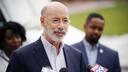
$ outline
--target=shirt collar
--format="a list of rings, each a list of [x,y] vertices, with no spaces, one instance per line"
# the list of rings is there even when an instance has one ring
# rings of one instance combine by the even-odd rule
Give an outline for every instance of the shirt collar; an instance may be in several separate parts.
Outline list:
[[[84,46],[90,50],[94,49],[98,49],[99,45],[99,43],[96,44],[95,48],[93,47],[92,46],[85,38],[83,40]]]
[[[41,40],[43,44],[45,49],[48,48],[49,48],[50,51],[54,50],[55,51],[56,51],[56,47],[47,41],[45,37],[42,35],[41,38]],[[64,47],[64,43],[62,41],[60,48],[61,51]]]

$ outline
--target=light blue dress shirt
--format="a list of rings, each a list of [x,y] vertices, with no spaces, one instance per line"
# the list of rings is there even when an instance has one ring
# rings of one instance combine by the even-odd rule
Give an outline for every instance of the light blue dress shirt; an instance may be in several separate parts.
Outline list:
[[[88,43],[86,39],[83,39],[83,43],[85,48],[85,50],[87,54],[89,65],[94,66],[96,63],[98,52],[98,48],[99,44],[95,44],[97,45],[93,47],[89,42]]]

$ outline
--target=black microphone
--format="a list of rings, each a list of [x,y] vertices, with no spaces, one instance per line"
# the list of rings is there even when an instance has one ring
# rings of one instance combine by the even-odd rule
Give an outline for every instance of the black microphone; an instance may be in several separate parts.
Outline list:
[[[93,67],[91,65],[87,65],[87,69],[91,70],[90,69]]]
[[[68,72],[68,69],[66,68],[62,68],[58,71],[61,72]]]
[[[91,72],[91,69],[94,68],[90,65],[87,65],[87,72]]]
[[[90,72],[109,72],[108,69],[98,64],[97,63],[94,67],[90,65],[87,66],[87,68],[89,71]]]

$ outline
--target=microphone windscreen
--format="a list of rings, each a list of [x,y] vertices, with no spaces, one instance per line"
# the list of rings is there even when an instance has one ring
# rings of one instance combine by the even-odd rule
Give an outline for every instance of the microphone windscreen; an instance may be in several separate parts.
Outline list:
[[[91,70],[90,69],[93,67],[91,65],[87,65],[87,69]]]
[[[97,64],[93,67],[91,67],[90,72],[108,72],[108,69],[98,64]]]
[[[58,71],[61,72],[68,72],[68,69],[66,68],[62,68]]]

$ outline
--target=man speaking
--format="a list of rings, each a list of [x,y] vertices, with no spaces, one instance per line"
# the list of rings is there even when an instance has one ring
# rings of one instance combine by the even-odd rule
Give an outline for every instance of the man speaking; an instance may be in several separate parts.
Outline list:
[[[44,7],[41,12],[41,16],[40,19],[41,25],[44,29],[44,31],[42,35],[38,40],[31,44],[19,49],[14,52],[12,56],[6,72],[60,72],[58,71],[65,72],[86,72],[82,69],[85,68],[83,61],[81,52],[76,49],[73,49],[72,47],[65,44],[62,41],[68,29],[69,23],[70,23],[69,18],[69,14],[68,9],[66,6],[59,2],[52,2]]]

